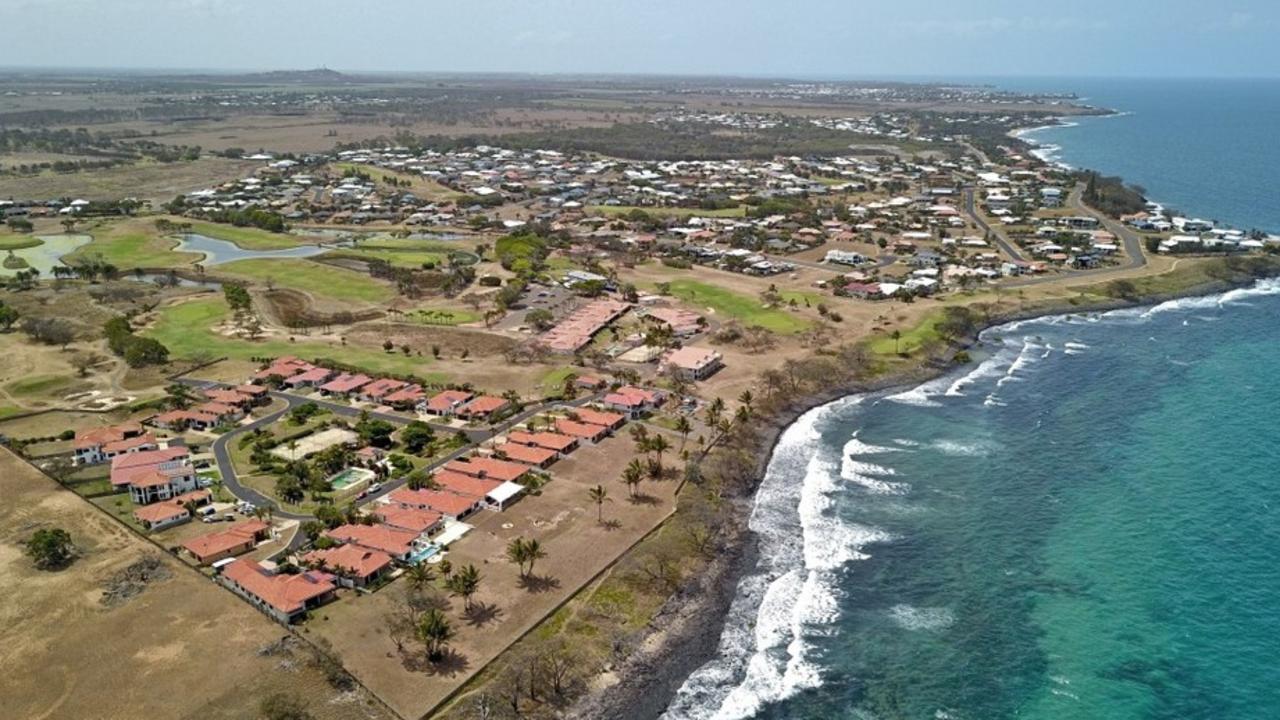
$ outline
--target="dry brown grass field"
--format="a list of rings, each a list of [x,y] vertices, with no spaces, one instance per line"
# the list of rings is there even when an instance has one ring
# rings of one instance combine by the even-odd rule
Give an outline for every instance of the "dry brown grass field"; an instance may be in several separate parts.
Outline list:
[[[390,716],[359,692],[338,694],[298,650],[289,656],[261,654],[260,649],[285,637],[287,631],[232,595],[137,536],[4,449],[0,452],[0,576],[10,591],[0,609],[0,672],[5,678],[2,692],[6,717],[42,720],[90,718],[253,718],[263,697],[279,692],[298,694],[317,718],[382,718]],[[36,570],[20,546],[36,529],[59,526],[69,531],[82,556],[71,567],[53,572]],[[162,579],[151,580],[138,594],[111,605],[102,603],[103,592],[117,572],[149,556],[159,557]]]

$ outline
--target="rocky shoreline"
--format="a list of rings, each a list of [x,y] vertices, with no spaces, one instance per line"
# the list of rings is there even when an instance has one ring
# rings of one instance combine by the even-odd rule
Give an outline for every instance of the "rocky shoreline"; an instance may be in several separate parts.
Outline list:
[[[775,416],[763,420],[762,442],[756,457],[755,483],[733,497],[735,522],[725,540],[721,555],[711,561],[695,582],[673,595],[650,624],[651,631],[639,650],[611,673],[619,680],[588,694],[575,705],[569,717],[586,719],[623,718],[647,720],[661,716],[689,675],[716,656],[727,615],[740,580],[754,570],[757,553],[757,538],[747,527],[756,488],[763,479],[775,447],[785,429],[807,411],[849,395],[913,386],[935,379],[956,368],[953,362],[924,364],[868,382],[848,382],[796,400]],[[1212,295],[1255,284],[1261,276],[1194,284],[1179,291],[1146,296],[1132,300],[1116,299],[1081,307],[1064,300],[994,317],[963,343],[952,348],[950,358],[977,345],[982,332],[1009,323],[1049,316],[1101,312],[1153,305],[1175,299]],[[1272,267],[1269,277],[1280,276],[1280,267]]]

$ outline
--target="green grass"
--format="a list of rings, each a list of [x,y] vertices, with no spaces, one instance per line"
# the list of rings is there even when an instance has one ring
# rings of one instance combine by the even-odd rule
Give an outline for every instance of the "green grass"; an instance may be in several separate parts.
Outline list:
[[[0,405],[0,419],[3,419],[15,416],[26,411],[22,408],[11,405]]]
[[[239,227],[224,224],[205,222],[191,222],[192,232],[212,238],[231,242],[244,250],[275,250],[292,248],[302,244],[298,237],[285,233],[274,233],[251,227]],[[184,219],[180,222],[190,222]]]
[[[32,236],[4,233],[0,235],[0,251],[16,250],[40,246],[44,241]]]
[[[131,220],[120,223],[111,223],[97,226],[86,231],[94,239],[65,257],[63,261],[73,264],[78,260],[86,260],[97,258],[114,265],[123,272],[137,268],[164,268],[188,266],[202,260],[203,254],[173,251],[179,242],[175,239],[161,236],[149,222]]]
[[[482,319],[482,314],[469,309],[453,308],[428,308],[415,310],[405,314],[405,319],[410,321],[428,325],[451,326],[477,322]]]
[[[325,259],[340,258],[347,258],[359,260],[382,260],[396,267],[411,268],[421,268],[427,263],[432,263],[438,267],[442,267],[446,264],[448,257],[447,252],[439,252],[427,250],[416,250],[376,247],[370,244],[362,244],[356,248],[337,250],[323,254]]]
[[[517,259],[529,259],[544,249],[546,245],[545,241],[533,235],[508,235],[498,239],[494,246],[494,256],[500,257],[510,256]]]
[[[540,385],[544,394],[552,394],[559,395],[563,388],[565,382],[569,377],[580,373],[581,369],[570,366],[566,366],[551,370],[542,377],[540,381]]]
[[[624,215],[636,210],[639,210],[653,216],[733,218],[745,217],[747,209],[745,206],[710,210],[695,208],[659,207],[625,206],[592,205],[584,207],[588,214],[617,215]]]
[[[869,341],[868,346],[872,352],[878,355],[894,356],[896,351],[902,353],[910,353],[931,342],[938,341],[942,339],[937,330],[937,325],[942,319],[942,311],[934,311],[925,316],[918,324],[906,330],[902,331],[899,339],[895,341],[890,334],[878,334]]]
[[[232,275],[264,284],[269,280],[279,287],[285,287],[311,293],[316,296],[351,302],[380,303],[391,300],[395,291],[387,284],[360,273],[307,260],[291,258],[263,258],[232,261],[218,266],[219,273]]]
[[[190,358],[209,354],[242,360],[268,356],[295,355],[308,359],[323,358],[359,367],[371,373],[413,374],[430,381],[446,381],[445,375],[424,371],[431,360],[425,357],[409,357],[399,353],[384,353],[381,348],[343,347],[320,342],[276,340],[251,341],[219,335],[212,330],[231,314],[223,299],[208,298],[171,305],[161,309],[157,323],[142,334],[156,339],[168,347],[174,359]]]
[[[27,396],[41,394],[53,391],[60,388],[65,388],[74,383],[74,379],[65,375],[32,375],[10,383],[4,387],[10,394],[18,396]]]
[[[808,322],[783,309],[764,307],[758,298],[744,295],[706,283],[685,279],[679,279],[669,282],[670,294],[698,308],[709,308],[713,310],[715,317],[721,320],[736,319],[746,324],[762,327],[774,332],[786,334],[798,332],[809,326]]]

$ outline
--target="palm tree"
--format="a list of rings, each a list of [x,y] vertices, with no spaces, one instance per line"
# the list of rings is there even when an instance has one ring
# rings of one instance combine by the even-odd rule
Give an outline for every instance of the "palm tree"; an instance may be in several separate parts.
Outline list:
[[[537,539],[529,539],[525,544],[528,566],[528,575],[533,575],[534,565],[537,560],[545,558],[547,554]]]
[[[707,424],[713,426],[717,425],[722,416],[725,404],[722,398],[716,396],[706,408],[706,416]]]
[[[662,467],[662,456],[664,452],[670,449],[670,444],[666,437],[660,434],[656,434],[650,438],[648,445],[648,450],[654,453],[658,466]]]
[[[675,425],[675,430],[681,435],[681,443],[680,450],[683,451],[689,434],[692,430],[692,426],[687,416],[682,414],[676,416]]]
[[[645,467],[638,458],[633,458],[623,471],[622,478],[623,482],[627,484],[630,497],[635,498],[635,489],[644,477],[645,471]]]
[[[602,523],[602,511],[603,503],[609,499],[607,492],[602,485],[598,485],[592,488],[589,488],[588,492],[590,500],[597,505],[598,523]]]
[[[749,389],[743,391],[738,398],[738,402],[744,407],[747,408],[748,413],[753,412],[753,405],[754,397]]]
[[[431,567],[421,562],[410,567],[406,572],[406,578],[409,585],[416,590],[421,590],[429,587],[435,578],[434,572]]]
[[[453,595],[463,597],[466,609],[471,609],[471,598],[477,591],[482,577],[474,565],[469,564],[448,577],[445,586]]]
[[[526,578],[532,574],[534,565],[537,559],[544,558],[547,554],[536,539],[525,540],[522,536],[512,540],[507,546],[507,559],[519,565],[521,578]]]
[[[432,662],[437,662],[443,658],[444,645],[454,636],[454,632],[446,616],[438,608],[430,608],[421,616],[417,629],[417,637],[426,647],[428,657]]]
[[[900,354],[900,341],[902,334],[900,330],[896,329],[892,331],[890,337],[895,341],[895,354]]]

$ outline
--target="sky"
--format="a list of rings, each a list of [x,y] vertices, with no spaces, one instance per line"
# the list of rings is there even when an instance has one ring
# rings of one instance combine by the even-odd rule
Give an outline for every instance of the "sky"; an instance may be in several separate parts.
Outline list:
[[[1280,56],[1270,48],[1280,24],[1278,0],[1081,0],[1055,3],[1007,0],[628,0],[616,2],[565,0],[0,0],[0,67],[271,70],[325,67],[348,71],[593,73],[875,78],[909,76],[989,76],[1280,77]]]

